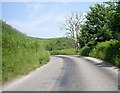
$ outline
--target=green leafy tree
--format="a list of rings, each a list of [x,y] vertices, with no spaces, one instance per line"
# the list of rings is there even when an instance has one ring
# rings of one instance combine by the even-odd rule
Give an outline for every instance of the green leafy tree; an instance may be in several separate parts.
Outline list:
[[[112,12],[113,11],[111,15],[112,17],[110,19],[109,23],[109,27],[112,32],[113,38],[119,40],[120,40],[120,0],[119,1],[106,3],[110,6],[108,7],[111,7]]]
[[[112,39],[112,32],[109,27],[108,22],[110,21],[110,17],[112,14],[113,10],[109,8],[111,8],[111,6],[106,6],[106,4],[104,3],[102,4],[95,4],[95,5],[90,7],[90,11],[87,13],[86,18],[86,22],[82,25],[81,26],[81,35],[79,37],[80,42],[82,39],[84,42],[84,44],[88,44],[88,46],[92,46],[91,47],[96,45],[98,41],[99,42],[104,42],[104,41]]]

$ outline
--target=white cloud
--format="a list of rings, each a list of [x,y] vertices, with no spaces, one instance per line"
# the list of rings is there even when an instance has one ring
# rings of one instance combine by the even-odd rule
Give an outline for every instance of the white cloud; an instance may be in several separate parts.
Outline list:
[[[102,2],[109,1],[111,0],[2,0],[2,2]]]
[[[61,22],[65,21],[65,15],[59,15],[61,16],[57,16],[56,19],[57,21]]]
[[[8,24],[10,24],[15,28],[25,33],[26,34],[28,34],[35,31],[37,27],[41,24],[41,21],[26,21],[14,20],[10,20],[6,22],[8,22]]]
[[[25,6],[27,10],[28,16],[31,18],[35,16],[35,14],[36,16],[38,12],[39,14],[40,10],[42,10],[44,7],[44,5],[40,3],[25,3]]]
[[[8,20],[7,22],[17,29],[30,36],[41,37],[50,37],[50,36],[52,37],[61,36],[59,35],[63,36],[65,35],[65,31],[60,31],[59,27],[60,23],[60,22],[64,22],[65,20],[65,16],[64,14],[58,15],[56,11],[58,10],[49,10],[51,11],[46,11],[48,12],[43,13],[40,15],[36,17],[32,18],[31,19],[27,21],[26,19],[26,21],[18,20]],[[83,15],[86,15],[86,13],[83,13]]]
[[[60,36],[60,34],[62,34],[61,36],[65,35],[64,34],[64,32],[60,32],[59,29],[59,25],[58,23],[62,21],[64,21],[64,17],[62,14],[61,16],[59,15],[60,16],[54,15],[56,14],[52,11],[50,11],[38,17],[36,17],[28,21],[16,20],[8,20],[7,23],[11,25],[15,28],[24,33],[30,36],[41,37],[50,37],[54,36],[52,37]]]

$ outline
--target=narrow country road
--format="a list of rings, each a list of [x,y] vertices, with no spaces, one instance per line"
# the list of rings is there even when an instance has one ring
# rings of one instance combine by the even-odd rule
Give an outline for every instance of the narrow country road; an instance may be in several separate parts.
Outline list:
[[[83,57],[73,56],[68,56],[58,55],[56,56],[51,56],[51,59],[49,63],[39,68],[32,72],[28,75],[23,78],[13,82],[5,87],[3,87],[3,90],[6,91],[118,91],[118,73],[112,69],[109,69],[110,67],[111,66],[103,63],[95,63],[91,61],[87,60]]]

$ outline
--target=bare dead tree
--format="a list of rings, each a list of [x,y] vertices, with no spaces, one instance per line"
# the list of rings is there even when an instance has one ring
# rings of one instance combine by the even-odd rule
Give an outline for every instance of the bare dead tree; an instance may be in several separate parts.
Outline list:
[[[62,31],[63,29],[67,31],[66,34],[66,36],[72,38],[75,42],[76,45],[74,45],[75,48],[79,48],[78,37],[80,33],[80,26],[83,21],[85,18],[83,14],[84,13],[72,13],[70,14],[65,16],[65,23],[62,23],[61,27]]]

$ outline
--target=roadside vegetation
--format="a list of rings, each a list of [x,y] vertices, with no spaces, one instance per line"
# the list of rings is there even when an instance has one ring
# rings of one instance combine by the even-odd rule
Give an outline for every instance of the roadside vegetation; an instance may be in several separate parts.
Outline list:
[[[74,55],[79,53],[75,50],[77,49],[74,49],[73,41],[74,42],[71,38],[53,38],[51,39],[47,39],[45,43],[45,47],[48,51],[49,49],[49,51],[51,55]]]
[[[4,22],[2,22],[2,80],[3,82],[7,80],[20,75],[27,74],[27,73],[35,68],[36,68],[48,62],[49,58],[50,55],[48,51],[44,48],[42,43],[36,39],[32,38],[29,37],[24,34],[13,28],[9,25]]]
[[[67,32],[68,37],[71,37],[75,42],[76,49],[79,49],[80,53],[78,53],[82,56],[89,56],[102,59],[111,63],[116,66],[120,67],[120,0],[117,0],[113,2],[105,2],[100,4],[96,3],[95,5],[91,6],[90,6],[89,10],[85,16],[83,14],[75,13],[68,14],[65,21],[61,27],[63,27]]]
[[[89,53],[90,56],[102,59],[107,61],[111,63],[116,66],[120,66],[120,62],[119,64],[120,60],[120,42],[117,41],[119,40],[111,40],[109,41],[103,42],[96,45],[94,49]]]
[[[47,39],[37,38],[29,37],[22,33],[5,22],[4,22],[1,20],[0,19],[1,23],[0,24],[2,28],[1,32],[2,32],[2,67],[2,81],[4,84],[4,81],[11,79],[15,77],[29,73],[32,70],[36,68],[41,66],[41,65],[45,64],[49,61],[50,55],[73,55],[77,53],[77,52],[73,47],[72,43],[70,42],[73,42],[72,39],[68,38],[55,38]]]
[[[69,49],[65,49],[59,50],[54,50],[50,51],[50,54],[53,55],[77,55],[78,53],[76,49],[71,49],[73,48]]]
[[[120,15],[120,1],[116,2],[108,2],[100,4],[95,4],[95,5],[90,7],[90,11],[87,13],[86,18],[85,24],[81,25],[81,33],[79,37],[79,39],[81,43],[80,45],[82,45],[80,51],[81,51],[80,54],[84,56],[89,56],[102,59],[111,63],[116,66],[120,67]]]

